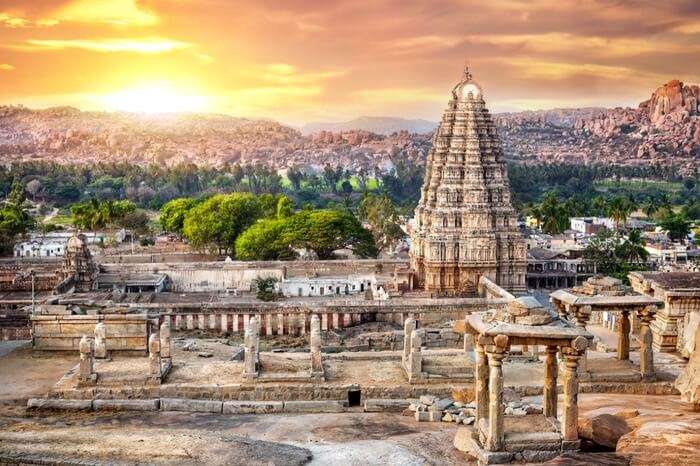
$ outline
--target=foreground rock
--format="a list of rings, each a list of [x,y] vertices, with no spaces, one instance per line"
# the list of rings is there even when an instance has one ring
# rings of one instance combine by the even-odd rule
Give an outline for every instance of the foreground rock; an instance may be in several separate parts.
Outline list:
[[[695,406],[695,409],[700,409],[700,325],[695,331],[695,342],[693,350],[688,363],[684,370],[678,378],[675,385],[681,394],[681,398],[686,402],[691,403]]]
[[[614,450],[617,446],[618,440],[624,435],[628,433],[632,430],[622,418],[610,414],[604,413],[588,417],[580,417],[578,421],[578,432],[580,438],[591,441],[597,445]]]
[[[618,442],[616,453],[631,456],[631,466],[640,465],[685,465],[698,464],[700,460],[700,431],[696,422],[686,420],[672,421],[648,422],[620,438]]]

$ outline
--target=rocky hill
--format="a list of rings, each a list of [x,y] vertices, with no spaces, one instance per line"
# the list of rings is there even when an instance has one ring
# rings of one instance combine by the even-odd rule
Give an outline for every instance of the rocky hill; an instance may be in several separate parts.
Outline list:
[[[419,162],[425,158],[430,142],[428,135],[412,135],[403,130],[386,136],[363,130],[336,132],[321,131],[305,137],[297,130],[273,121],[244,119],[221,115],[178,114],[150,115],[123,113],[84,112],[68,107],[34,110],[22,107],[0,107],[0,159],[4,162],[42,160],[64,163],[126,162],[145,165],[152,163],[170,166],[183,163],[218,166],[228,163],[263,164],[278,170],[298,166],[313,171],[322,169],[325,163],[358,171],[362,169],[369,173],[390,170],[397,158]]]
[[[0,160],[6,162],[36,160],[48,160],[63,163],[91,163],[111,161],[145,164],[173,165],[183,163],[218,166],[226,163],[263,164],[278,170],[297,167],[319,170],[326,164],[374,173],[389,170],[401,159],[424,164],[435,124],[424,120],[407,120],[399,118],[360,118],[346,123],[308,125],[300,131],[273,121],[244,119],[221,115],[174,114],[166,115],[144,115],[125,113],[84,112],[65,107],[34,111],[23,107],[0,107]],[[652,93],[651,97],[636,108],[599,108],[559,109],[498,114],[494,116],[508,159],[527,164],[540,163],[650,165],[676,166],[682,175],[696,174],[700,163],[700,113],[698,109],[699,87],[671,81]]]
[[[360,130],[372,132],[377,134],[388,135],[402,131],[419,134],[432,133],[437,126],[437,123],[420,119],[407,119],[391,117],[370,117],[364,116],[349,121],[336,123],[322,122],[310,123],[302,127],[302,134],[310,134],[322,131],[341,132],[355,130]]]
[[[674,79],[653,92],[650,99],[643,102],[636,108],[613,108],[559,109],[535,112],[526,112],[496,115],[496,119],[509,158],[527,163],[595,163],[625,165],[674,165],[685,175],[695,173],[700,166],[700,112],[698,108],[700,89],[699,85],[686,85]]]

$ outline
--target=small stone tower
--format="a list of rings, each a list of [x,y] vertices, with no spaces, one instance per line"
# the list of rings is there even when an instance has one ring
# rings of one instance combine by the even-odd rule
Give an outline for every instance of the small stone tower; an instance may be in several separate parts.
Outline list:
[[[54,294],[59,294],[69,292],[88,292],[92,290],[99,271],[97,266],[92,257],[87,245],[85,234],[79,234],[69,238],[66,247],[66,252],[62,267],[59,273],[60,281],[54,290]]]
[[[420,201],[415,211],[415,220],[411,246],[411,265],[419,286],[427,290],[448,294],[476,294],[479,277],[484,275],[510,291],[525,291],[526,247],[517,229],[517,214],[511,202],[507,173],[500,141],[484,101],[481,87],[474,81],[469,70],[465,69],[463,78],[453,89],[451,98],[433,138],[433,146],[427,158],[425,175]]]

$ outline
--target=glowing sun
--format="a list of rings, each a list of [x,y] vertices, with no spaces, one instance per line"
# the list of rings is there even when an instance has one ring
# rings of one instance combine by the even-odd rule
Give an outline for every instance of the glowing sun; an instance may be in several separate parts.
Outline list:
[[[164,84],[157,84],[125,90],[102,96],[101,100],[105,110],[144,113],[197,112],[207,109],[207,98],[200,95],[192,95],[172,88]]]

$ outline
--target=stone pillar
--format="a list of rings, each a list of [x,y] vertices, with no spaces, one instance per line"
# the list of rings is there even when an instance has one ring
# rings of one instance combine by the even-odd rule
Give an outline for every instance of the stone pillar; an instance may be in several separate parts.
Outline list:
[[[489,387],[489,375],[488,362],[486,356],[484,346],[479,341],[477,336],[475,348],[475,389],[476,415],[474,424],[478,429],[480,419],[488,419]]]
[[[225,314],[221,314],[221,317],[220,330],[222,334],[227,334],[228,332],[228,315],[224,313]]]
[[[94,348],[95,358],[99,359],[103,359],[107,358],[106,339],[106,328],[104,323],[98,323],[95,328],[94,333]]]
[[[277,315],[278,319],[278,335],[284,335],[284,314],[279,314]]]
[[[546,346],[544,366],[543,408],[544,416],[556,418],[557,416],[557,376],[558,372],[557,353],[558,350],[556,346]]]
[[[233,322],[232,325],[232,332],[237,335],[239,332],[239,316],[238,314],[234,314],[232,317]]]
[[[179,330],[183,329],[182,325],[182,319],[180,315],[176,315],[175,318],[175,327],[178,331]]]
[[[406,367],[408,378],[410,383],[414,382],[420,379],[422,375],[422,355],[421,350],[423,338],[425,331],[423,330],[414,330],[411,335],[411,342],[410,353],[407,362],[407,367]]]
[[[79,365],[79,384],[93,384],[96,380],[96,375],[94,369],[94,348],[93,341],[84,335],[81,339],[79,343],[80,360]]]
[[[171,327],[169,319],[167,319],[161,324],[159,333],[160,337],[160,354],[162,361],[166,366],[171,364]]]
[[[488,429],[485,448],[489,451],[501,451],[503,448],[504,424],[503,391],[503,383],[502,362],[506,354],[508,346],[508,337],[505,335],[497,335],[494,339],[494,345],[488,345],[486,349],[488,358],[489,370],[489,399],[488,422]]]
[[[300,335],[302,335],[302,336],[306,334],[306,314],[304,313],[300,313],[297,321],[299,325],[300,331]]]
[[[578,372],[578,364],[581,357],[588,345],[588,340],[580,335],[572,341],[570,347],[565,347],[561,349],[563,360],[563,409],[561,427],[563,440],[567,442],[573,442],[578,440],[578,391],[579,387]]]
[[[332,318],[333,329],[338,329],[339,327],[339,314],[337,313],[333,313]]]
[[[194,328],[194,316],[191,314],[187,314],[186,317],[186,328],[189,330],[193,330]]]
[[[258,330],[255,315],[248,322],[245,328],[244,343],[244,370],[243,374],[244,378],[250,379],[257,378],[258,374]]]
[[[150,335],[148,342],[149,354],[149,377],[151,381],[160,384],[162,381],[162,368],[161,364],[160,341],[159,333],[154,333]]]
[[[327,331],[328,329],[328,314],[324,312],[321,316],[321,324],[322,330]]]
[[[402,359],[404,364],[405,364],[410,355],[411,347],[411,341],[412,333],[417,327],[415,319],[409,318],[404,321],[404,339],[403,352]]]
[[[575,326],[585,330],[588,323],[591,317],[592,313],[592,307],[589,305],[585,305],[578,308],[576,313]],[[584,352],[579,361],[578,369],[579,375],[585,374],[584,375],[588,376],[587,363],[587,356]]]
[[[203,314],[199,314],[198,317],[198,328],[201,330],[205,330],[206,328],[205,319],[205,315]]]
[[[216,328],[216,314],[213,313],[209,315],[209,329],[211,330],[215,330]]]
[[[311,373],[312,377],[323,377],[324,373],[322,361],[321,344],[322,346],[321,326],[319,316],[314,314],[311,318],[310,323],[310,341],[311,363]]]
[[[265,315],[266,328],[265,326],[266,333],[265,331],[266,336],[272,336],[273,334],[272,321],[272,315],[268,313],[268,314]]]
[[[617,327],[618,339],[618,343],[617,354],[618,360],[629,360],[630,338],[630,330],[629,311],[625,310],[621,312]]]
[[[650,324],[653,319],[656,308],[655,306],[651,306],[637,312],[640,320],[640,330],[639,334],[640,352],[639,356],[640,362],[640,373],[643,380],[651,380],[654,376],[654,368],[652,342],[653,339]]]

